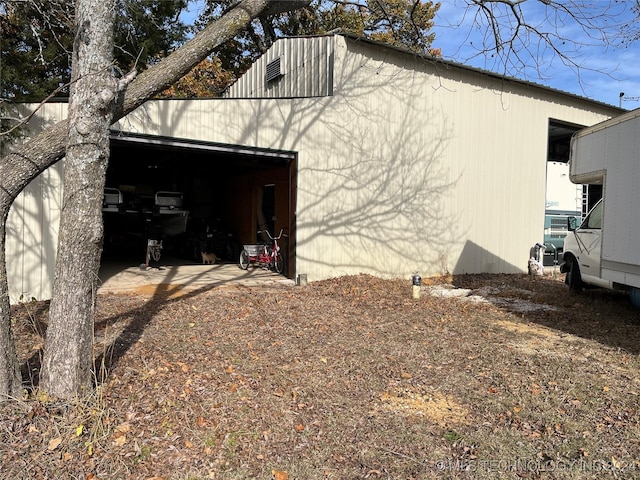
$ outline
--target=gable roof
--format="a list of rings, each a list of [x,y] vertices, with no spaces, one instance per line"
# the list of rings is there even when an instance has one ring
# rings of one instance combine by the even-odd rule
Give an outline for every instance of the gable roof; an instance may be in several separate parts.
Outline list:
[[[341,36],[350,41],[364,43],[410,55],[420,58],[432,63],[436,63],[445,67],[451,67],[477,73],[483,75],[503,81],[511,82],[536,88],[574,98],[583,101],[589,102],[610,108],[614,108],[622,112],[628,111],[610,104],[551,87],[535,82],[521,79],[479,68],[470,66],[450,60],[445,59],[426,54],[421,54],[413,51],[407,48],[388,44],[357,35],[345,32],[334,31],[333,33]]]
[[[365,44],[379,49],[391,51],[421,59],[431,64],[444,69],[456,69],[474,73],[506,83],[512,83],[525,86],[547,92],[551,92],[565,97],[603,107],[622,113],[626,110],[613,105],[534,82],[517,78],[433,56],[428,54],[415,52],[405,47],[391,45],[337,29],[326,34],[284,37],[278,40],[300,40],[309,39],[309,41],[327,39],[339,36],[343,38],[348,42]],[[237,98],[244,98],[248,95],[261,97],[266,92],[261,88],[254,90],[264,76],[263,70],[267,68],[267,63],[277,56],[282,48],[272,46],[262,57],[255,62],[250,69],[228,88],[225,96]],[[316,92],[310,96],[329,94],[327,89],[331,83],[332,71],[330,66],[328,70],[322,70],[323,81],[321,86],[314,85]],[[286,94],[277,89],[266,96],[279,98],[295,96],[289,90]],[[324,49],[333,50],[325,44],[325,47],[308,47],[313,50]],[[294,50],[295,54],[300,53]]]

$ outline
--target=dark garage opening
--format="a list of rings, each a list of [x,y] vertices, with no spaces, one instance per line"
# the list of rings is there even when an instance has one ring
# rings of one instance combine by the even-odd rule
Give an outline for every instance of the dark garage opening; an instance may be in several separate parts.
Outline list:
[[[294,269],[294,229],[296,156],[294,152],[253,148],[154,136],[113,133],[111,140],[111,156],[106,179],[103,213],[105,228],[103,262],[124,261],[137,265],[144,263],[148,239],[155,238],[162,241],[162,257],[170,256],[174,264],[203,263],[201,252],[215,253],[219,263],[237,263],[243,244],[257,243],[261,238],[257,232],[266,226],[275,235],[282,229],[288,237],[281,243],[285,264],[285,274],[292,277]]]
[[[572,183],[569,176],[570,166],[571,139],[574,133],[580,130],[583,126],[555,120],[549,120],[548,137],[546,192],[544,239],[547,257],[545,261],[549,265],[560,262],[565,238],[568,233],[566,220],[570,217],[583,218],[602,196],[602,185],[577,185]]]

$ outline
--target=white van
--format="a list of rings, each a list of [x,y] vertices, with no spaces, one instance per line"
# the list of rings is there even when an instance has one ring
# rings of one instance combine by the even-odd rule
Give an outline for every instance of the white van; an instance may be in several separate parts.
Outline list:
[[[640,308],[640,289],[616,283],[602,277],[601,263],[602,259],[601,251],[602,247],[604,202],[601,198],[587,215],[580,226],[576,227],[577,219],[571,216],[568,220],[568,234],[564,239],[563,257],[564,263],[560,266],[561,273],[566,273],[565,282],[573,292],[580,292],[586,285],[612,289],[620,289],[629,290],[631,302],[635,307]]]
[[[563,257],[564,262],[561,266],[561,272],[566,273],[565,281],[571,290],[578,292],[582,290],[584,284],[588,284],[608,288],[612,288],[611,282],[600,278],[600,261],[602,230],[602,221],[603,203],[601,199],[587,215],[580,226],[576,228],[577,219],[571,216],[568,220],[568,235],[564,238]]]

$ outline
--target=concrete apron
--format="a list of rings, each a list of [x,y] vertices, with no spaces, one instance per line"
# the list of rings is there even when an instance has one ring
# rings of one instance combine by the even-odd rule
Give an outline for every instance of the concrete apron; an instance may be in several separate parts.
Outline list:
[[[294,285],[294,281],[276,273],[259,267],[250,266],[247,271],[240,269],[237,264],[224,263],[211,265],[183,264],[179,261],[173,262],[169,259],[160,262],[160,268],[143,269],[139,265],[133,266],[120,263],[108,262],[103,263],[99,272],[100,282],[98,294],[115,293],[132,293],[154,295],[158,294],[169,295],[177,294],[200,289],[206,290],[214,287],[229,286]]]

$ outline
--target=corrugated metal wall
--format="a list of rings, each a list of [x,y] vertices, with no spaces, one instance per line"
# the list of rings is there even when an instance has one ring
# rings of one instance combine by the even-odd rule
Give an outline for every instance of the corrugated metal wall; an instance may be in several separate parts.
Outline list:
[[[230,98],[279,98],[332,96],[333,80],[333,37],[321,36],[320,37],[286,38],[277,40],[274,44],[235,84],[231,86],[226,96]],[[281,76],[268,83],[266,80],[267,65],[277,59],[281,60]]]
[[[450,65],[434,63],[394,50],[338,36],[332,37],[335,66],[333,73],[333,97],[264,99],[232,99],[150,102],[116,125],[126,131],[298,152],[296,232],[296,273],[306,273],[311,280],[364,272],[382,276],[409,276],[416,271],[424,276],[444,273],[525,272],[530,247],[543,239],[548,125],[550,119],[581,125],[592,125],[616,113],[616,109],[519,82],[508,81]]]
[[[130,122],[136,131],[197,138],[298,151],[297,273],[307,273],[310,280],[363,272],[386,276],[408,276],[416,270],[423,275],[472,272],[525,272],[530,247],[543,239],[548,128],[550,118],[588,126],[614,114],[616,110],[520,82],[503,80],[474,71],[432,62],[391,49],[336,36],[334,49],[334,96],[323,99],[242,100],[184,104],[179,116],[170,104],[155,103]],[[173,117],[198,120],[191,123],[170,121]],[[163,125],[160,132],[153,125]]]
[[[9,292],[11,301],[50,298],[51,295],[57,247],[58,231],[63,191],[63,166],[61,161],[44,172],[20,194],[10,209],[7,225],[6,251],[7,255],[7,270],[9,281]],[[30,122],[29,127],[34,134],[51,124],[66,116],[67,104],[57,103],[43,106],[38,115]]]

